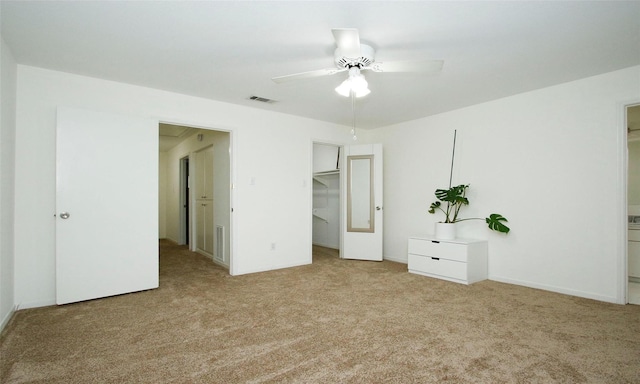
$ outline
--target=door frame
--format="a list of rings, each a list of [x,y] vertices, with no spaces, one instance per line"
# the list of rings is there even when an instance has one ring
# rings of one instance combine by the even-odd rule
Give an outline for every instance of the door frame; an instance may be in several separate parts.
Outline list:
[[[179,245],[191,245],[191,237],[190,235],[192,228],[190,221],[191,217],[190,211],[191,203],[191,198],[189,193],[190,187],[191,163],[189,154],[180,159],[179,179],[180,183],[179,190],[179,212],[180,210],[179,219]]]
[[[619,283],[617,288],[618,292],[618,304],[629,304],[628,251],[628,187],[629,179],[628,171],[629,165],[627,125],[627,111],[629,107],[640,106],[640,100],[637,99],[624,102],[619,104],[621,120],[621,128],[619,131],[619,138],[620,148],[618,156],[621,170],[619,178],[620,191],[619,210],[621,216],[619,221],[621,230],[619,236],[618,269]]]
[[[309,217],[308,221],[309,225],[309,237],[310,241],[309,248],[309,263],[312,263],[313,259],[313,202],[313,198],[314,190],[313,192],[314,156],[314,144],[333,146],[339,148],[340,157],[342,157],[344,150],[344,144],[325,140],[316,139],[312,139],[310,143],[310,161],[309,180],[307,184],[309,187],[309,208],[308,206]],[[343,243],[343,232],[342,227],[344,211],[343,208],[343,199],[342,192],[344,187],[342,175],[339,178],[339,192],[338,196],[339,202],[339,228],[338,251],[341,258],[343,253],[342,247]],[[341,166],[341,158],[338,162],[337,166]],[[340,172],[344,172],[344,170],[340,168]]]

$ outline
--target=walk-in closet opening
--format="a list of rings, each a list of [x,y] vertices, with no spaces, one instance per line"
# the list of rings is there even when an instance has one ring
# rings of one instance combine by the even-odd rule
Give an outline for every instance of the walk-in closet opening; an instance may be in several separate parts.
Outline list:
[[[337,145],[321,143],[313,143],[313,172],[312,179],[313,183],[312,234],[312,245],[339,251],[341,230],[340,202],[341,194],[340,159],[341,147]]]

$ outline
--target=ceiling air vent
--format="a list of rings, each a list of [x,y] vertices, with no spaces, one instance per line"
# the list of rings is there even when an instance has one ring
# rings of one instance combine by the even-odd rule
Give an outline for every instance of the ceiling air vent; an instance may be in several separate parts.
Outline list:
[[[277,101],[270,99],[266,98],[253,95],[249,97],[249,100],[252,100],[265,103],[274,103]]]

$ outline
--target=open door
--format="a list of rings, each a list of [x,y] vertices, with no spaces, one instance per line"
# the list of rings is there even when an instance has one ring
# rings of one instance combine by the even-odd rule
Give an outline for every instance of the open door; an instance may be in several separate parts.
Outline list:
[[[159,276],[158,249],[158,122],[151,120],[75,109],[59,108],[57,117],[56,182],[56,303],[62,304],[144,290],[158,287]]]
[[[348,259],[383,261],[383,191],[382,170],[383,160],[381,144],[367,144],[359,145],[344,146],[342,161],[343,176],[342,201],[343,216],[341,257]]]

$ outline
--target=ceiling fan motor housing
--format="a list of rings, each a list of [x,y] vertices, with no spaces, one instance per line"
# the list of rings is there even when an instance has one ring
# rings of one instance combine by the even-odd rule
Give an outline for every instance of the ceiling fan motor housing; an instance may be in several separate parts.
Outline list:
[[[354,67],[362,68],[370,66],[374,61],[375,51],[370,45],[360,44],[360,52],[359,56],[350,58],[343,55],[339,47],[336,49],[334,55],[336,66],[341,69],[348,69]]]

